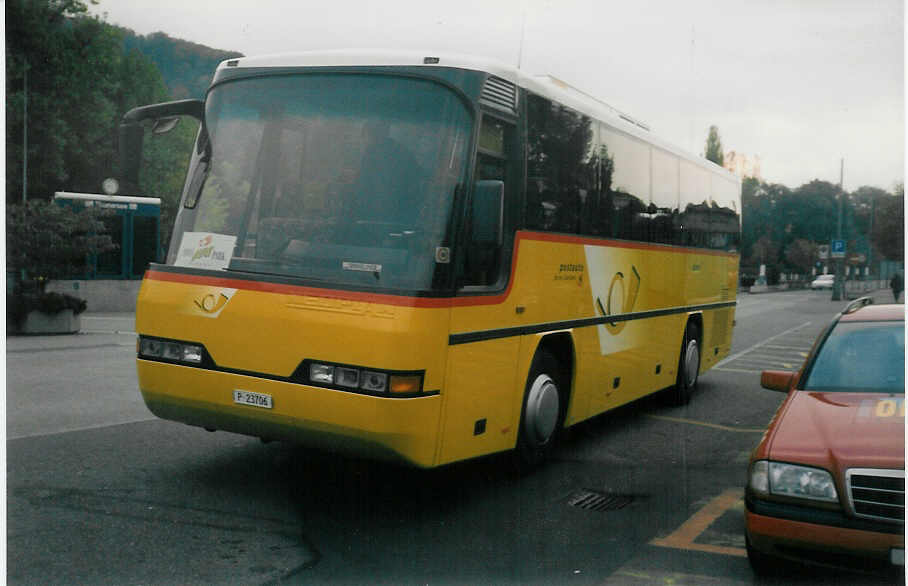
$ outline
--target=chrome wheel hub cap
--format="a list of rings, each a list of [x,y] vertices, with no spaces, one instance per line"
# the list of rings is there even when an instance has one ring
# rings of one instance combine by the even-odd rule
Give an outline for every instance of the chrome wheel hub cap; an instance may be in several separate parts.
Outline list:
[[[689,387],[693,386],[697,379],[699,367],[699,349],[696,339],[688,340],[685,353],[685,360],[684,364],[685,368],[685,377],[688,388]]]
[[[546,444],[551,438],[557,425],[559,410],[559,396],[556,384],[548,375],[540,374],[533,383],[527,400],[525,424],[528,437],[538,444]]]

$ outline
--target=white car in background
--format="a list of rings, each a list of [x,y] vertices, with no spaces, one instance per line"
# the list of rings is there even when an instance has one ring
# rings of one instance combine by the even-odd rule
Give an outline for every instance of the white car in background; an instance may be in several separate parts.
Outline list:
[[[810,287],[812,290],[825,289],[831,289],[833,288],[835,276],[831,274],[826,274],[818,276],[814,281],[811,282]]]

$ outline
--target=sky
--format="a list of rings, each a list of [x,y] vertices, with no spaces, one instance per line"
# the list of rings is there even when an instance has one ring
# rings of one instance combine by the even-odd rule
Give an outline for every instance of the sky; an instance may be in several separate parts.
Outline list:
[[[530,74],[553,75],[646,123],[654,133],[689,151],[702,155],[710,125],[717,125],[724,149],[760,159],[763,180],[795,188],[816,178],[838,184],[844,166],[844,188],[850,192],[866,184],[888,190],[905,180],[904,17],[902,0],[644,0],[617,2],[606,0],[456,0],[443,3],[409,0],[300,0],[292,1],[262,0],[101,0],[91,11],[142,35],[159,32],[219,49],[240,51],[246,56],[350,48],[384,48],[483,55],[517,66]]]

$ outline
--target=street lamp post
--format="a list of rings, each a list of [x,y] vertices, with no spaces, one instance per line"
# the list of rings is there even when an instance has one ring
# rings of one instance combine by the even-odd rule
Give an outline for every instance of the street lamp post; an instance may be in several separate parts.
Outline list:
[[[842,257],[836,258],[836,271],[831,301],[840,301],[843,296],[843,266]],[[840,170],[839,199],[837,229],[837,239],[842,240],[842,224],[844,192],[842,188],[843,184],[844,159],[841,159]]]
[[[27,169],[28,147],[28,89],[27,78],[28,64],[26,60],[23,75],[24,73],[23,85],[24,89],[23,112],[23,163],[22,170],[23,174],[22,183],[22,202],[25,203],[27,199]]]

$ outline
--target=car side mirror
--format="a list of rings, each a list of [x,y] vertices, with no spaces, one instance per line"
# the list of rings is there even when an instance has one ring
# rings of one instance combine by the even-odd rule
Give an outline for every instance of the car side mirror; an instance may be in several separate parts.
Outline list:
[[[781,371],[767,370],[762,372],[761,377],[761,386],[766,389],[778,391],[787,393],[791,388],[796,373],[788,371]]]

